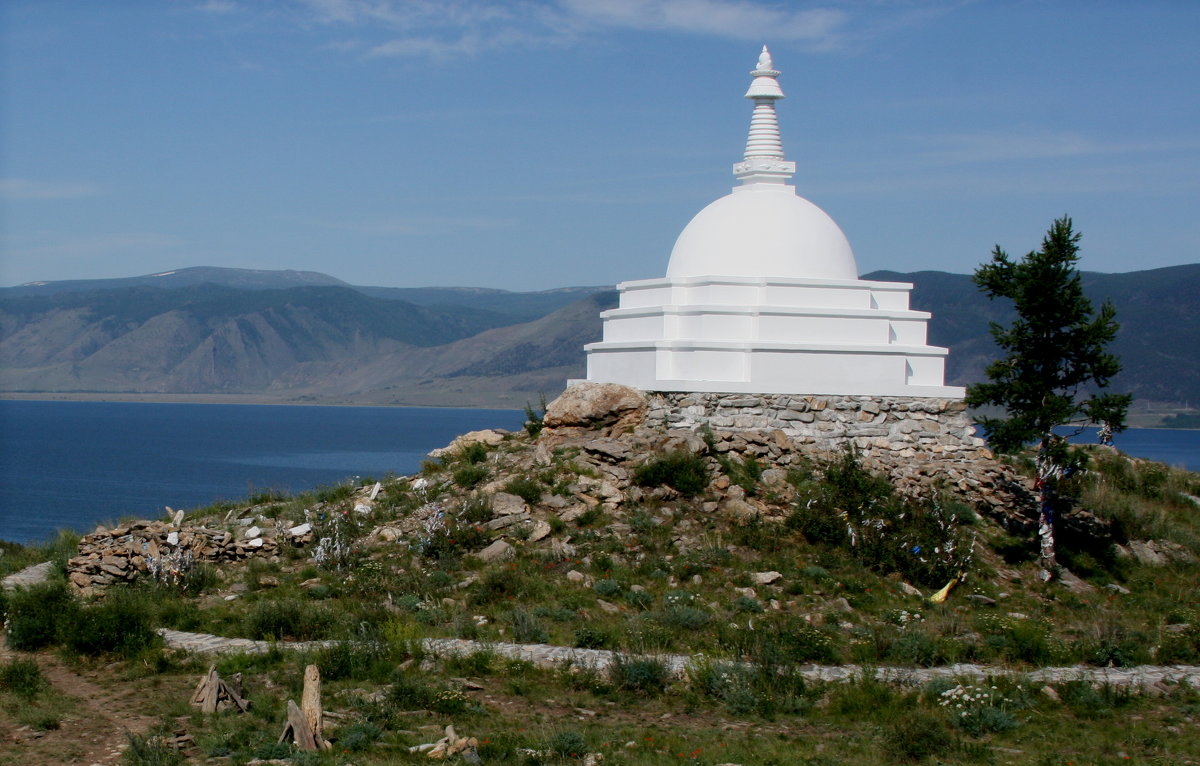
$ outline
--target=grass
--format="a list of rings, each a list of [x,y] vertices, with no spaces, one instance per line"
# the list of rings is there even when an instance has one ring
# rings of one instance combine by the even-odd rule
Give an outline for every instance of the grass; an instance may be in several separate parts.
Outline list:
[[[1200,694],[1190,687],[1168,687],[1157,697],[1072,682],[1055,685],[1053,695],[1017,680],[997,684],[1000,701],[982,701],[974,681],[956,680],[920,689],[885,684],[865,676],[846,684],[805,683],[798,671],[806,663],[923,666],[970,662],[1030,669],[1050,664],[1124,665],[1200,661],[1200,609],[1194,587],[1200,565],[1186,557],[1154,568],[1110,550],[1065,547],[1065,556],[1094,587],[1082,594],[1039,583],[1018,537],[948,501],[914,505],[850,457],[793,467],[787,482],[760,484],[767,466],[752,458],[663,453],[627,470],[640,492],[623,503],[598,502],[565,523],[541,504],[567,509],[612,477],[614,469],[567,447],[532,466],[524,435],[490,449],[467,448],[426,469],[420,489],[404,477],[388,479],[370,514],[342,513],[362,498],[358,488],[340,485],[309,496],[256,498],[272,519],[294,522],[319,501],[326,516],[321,535],[343,535],[347,553],[334,566],[304,551],[209,569],[177,585],[147,583],[111,591],[102,602],[83,603],[58,582],[7,595],[10,648],[65,653],[82,666],[115,668],[110,681],[150,676],[184,689],[204,669],[167,660],[145,631],[163,626],[283,642],[333,638],[342,642],[317,651],[219,659],[222,677],[242,673],[252,712],[241,717],[190,715],[187,726],[203,756],[243,761],[280,756],[274,744],[287,698],[297,698],[305,663],[322,670],[335,753],[293,757],[293,762],[422,763],[407,747],[437,740],[446,723],[477,739],[484,763],[578,763],[586,751],[623,764],[746,764],[991,763],[1013,750],[1021,763],[1115,763],[1130,760],[1185,763],[1200,760],[1200,737],[1163,737],[1167,725],[1191,732],[1200,717]],[[1113,529],[1115,544],[1152,538],[1198,556],[1196,510],[1184,496],[1200,494],[1197,476],[1098,452],[1091,471],[1078,480],[1077,492]],[[62,719],[62,702],[23,656],[0,668],[0,707],[47,727]],[[512,557],[485,563],[476,554],[503,533],[487,497],[496,488],[521,496],[552,530],[540,543],[511,534]],[[500,656],[488,643],[512,641],[613,650],[617,659],[606,672],[572,662],[552,671]],[[767,512],[736,524],[711,511],[713,479],[724,476]],[[479,641],[479,651],[456,657],[425,657],[417,638],[457,636]],[[148,734],[125,751],[138,764],[168,757]],[[5,549],[4,565],[67,549],[58,541],[46,549]],[[962,569],[969,573],[942,605],[926,597]],[[968,715],[944,705],[947,691],[973,688]],[[684,678],[669,673],[664,652],[693,656]],[[912,548],[945,549],[972,552],[908,561]],[[462,470],[487,472],[477,483],[460,480]],[[390,541],[371,533],[384,528],[401,531]],[[215,524],[229,508],[206,515]]]

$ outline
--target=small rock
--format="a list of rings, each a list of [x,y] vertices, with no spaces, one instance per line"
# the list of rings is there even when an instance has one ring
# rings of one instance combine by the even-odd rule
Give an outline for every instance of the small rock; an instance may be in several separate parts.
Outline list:
[[[965,597],[985,606],[993,606],[997,603],[996,600],[985,595],[981,594],[969,594]]]
[[[906,582],[901,582],[899,585],[899,589],[906,595],[917,597],[919,598],[923,596],[922,591]]]
[[[845,597],[838,597],[829,602],[829,606],[843,613],[853,613],[854,610]]]
[[[782,578],[781,572],[773,571],[765,571],[752,574],[752,579],[756,584],[763,585],[771,584]]]
[[[551,531],[551,525],[546,521],[539,518],[536,522],[528,538],[529,542],[537,542],[547,537]]]
[[[566,577],[571,583],[583,583],[586,579],[586,575],[576,570],[571,570],[567,572]]]
[[[514,550],[513,546],[502,540],[496,540],[490,545],[477,553],[476,556],[481,560],[489,563],[510,558],[514,555]]]
[[[524,500],[518,496],[503,492],[496,492],[492,498],[492,509],[495,514],[503,516],[519,514],[527,512],[528,508]]]
[[[254,539],[260,537],[263,531],[257,526],[252,526],[245,530],[244,535],[244,539]]]
[[[1116,583],[1110,583],[1105,586],[1105,588],[1115,593],[1123,595],[1130,595],[1132,591]]]
[[[606,613],[615,614],[621,611],[617,605],[602,599],[597,599],[596,602],[600,609]]]

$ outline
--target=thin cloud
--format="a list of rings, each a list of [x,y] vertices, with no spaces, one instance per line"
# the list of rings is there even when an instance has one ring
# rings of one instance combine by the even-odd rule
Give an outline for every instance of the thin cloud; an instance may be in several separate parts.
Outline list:
[[[1200,147],[1200,141],[1110,141],[1097,139],[1080,133],[1059,131],[1023,132],[1014,131],[1002,133],[960,133],[914,137],[916,141],[930,148],[915,156],[923,161],[950,164],[986,163],[1091,156],[1130,155],[1195,150]]]
[[[197,10],[208,13],[221,14],[233,13],[239,9],[238,5],[231,0],[209,0],[196,6]]]
[[[7,201],[72,199],[95,196],[99,190],[92,184],[83,182],[61,182],[14,178],[0,179],[0,198]]]
[[[609,0],[599,3],[589,0],[560,0],[563,10],[575,17],[598,25],[642,30],[669,31],[742,39],[760,40],[767,36],[776,39],[815,42],[829,45],[838,31],[848,20],[848,15],[840,10],[826,8],[798,9],[775,3],[751,2],[747,0]]]
[[[838,47],[851,22],[851,14],[839,8],[824,7],[796,8],[786,3],[747,0],[563,0],[498,3],[479,0],[300,0],[300,4],[310,15],[309,21],[365,30],[391,38],[367,47],[367,56],[440,57],[451,55],[475,55],[489,50],[567,45],[608,29],[666,32],[759,41],[767,38],[797,43],[818,51]],[[345,46],[349,51],[363,46],[357,41]]]

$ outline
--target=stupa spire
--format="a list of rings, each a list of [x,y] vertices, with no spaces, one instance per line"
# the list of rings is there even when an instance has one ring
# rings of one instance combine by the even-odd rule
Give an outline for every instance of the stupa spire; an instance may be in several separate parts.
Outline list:
[[[755,69],[749,72],[754,79],[744,97],[754,100],[754,106],[743,161],[733,165],[733,173],[743,184],[764,183],[782,184],[795,173],[795,162],[786,162],[774,102],[785,97],[777,79],[780,72],[774,69],[769,49],[764,45]]]

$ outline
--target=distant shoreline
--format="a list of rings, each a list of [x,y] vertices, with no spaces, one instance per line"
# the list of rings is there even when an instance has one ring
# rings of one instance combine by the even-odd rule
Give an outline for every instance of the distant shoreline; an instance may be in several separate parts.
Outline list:
[[[276,406],[381,407],[412,408],[479,409],[514,410],[521,409],[516,407],[443,405],[427,404],[408,404],[369,402],[352,402],[333,400],[292,399],[267,397],[253,394],[180,394],[146,393],[33,392],[0,392],[0,401],[45,401],[78,402],[214,404]]]
[[[291,406],[371,407],[520,410],[521,407],[448,404],[376,402],[353,402],[341,400],[292,399],[251,394],[200,394],[69,392],[0,392],[0,401],[49,401],[82,402],[149,403],[227,404]],[[1158,425],[1131,425],[1126,429],[1152,429],[1174,431],[1200,430],[1187,428],[1174,428]]]

